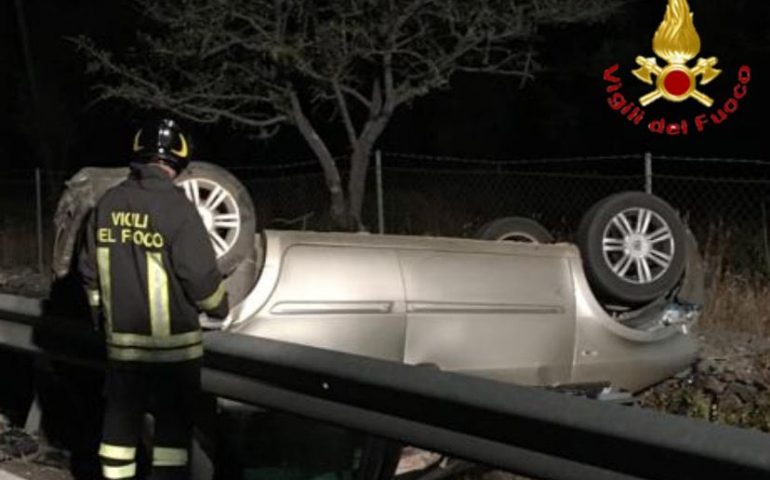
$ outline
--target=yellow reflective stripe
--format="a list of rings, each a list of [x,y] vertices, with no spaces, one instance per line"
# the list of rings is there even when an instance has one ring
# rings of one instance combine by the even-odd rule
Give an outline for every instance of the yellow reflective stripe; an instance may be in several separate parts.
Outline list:
[[[112,331],[112,315],[111,288],[110,255],[110,251],[108,247],[97,247],[97,258],[98,272],[101,294],[101,302],[103,307],[103,311],[107,325],[107,332]]]
[[[94,307],[98,307],[100,304],[100,294],[98,290],[94,290],[86,288],[86,292],[88,300],[89,306]]]
[[[102,472],[103,476],[107,479],[121,479],[134,477],[136,474],[136,463],[132,463],[127,465],[121,466],[114,466],[102,465]]]
[[[170,335],[170,325],[168,292],[168,279],[166,271],[163,265],[162,256],[162,252],[147,252],[147,279],[151,328],[151,332],[153,336],[166,336]]]
[[[183,466],[188,464],[188,450],[181,448],[153,447],[153,460],[152,462],[153,466]]]
[[[211,295],[204,299],[200,301],[196,302],[199,308],[206,311],[215,309],[221,302],[226,292],[226,290],[223,282],[220,282],[216,290]]]
[[[136,452],[136,448],[109,444],[101,442],[99,450],[99,456],[114,460],[134,460]]]
[[[113,332],[107,336],[107,343],[115,346],[126,347],[165,348],[177,348],[196,344],[202,342],[202,332],[199,330],[189,332],[164,336],[156,336],[126,333],[119,333]]]
[[[199,344],[189,347],[170,350],[149,350],[134,348],[125,348],[108,346],[108,355],[110,359],[121,361],[156,362],[176,362],[195,359],[203,356],[203,346]]]

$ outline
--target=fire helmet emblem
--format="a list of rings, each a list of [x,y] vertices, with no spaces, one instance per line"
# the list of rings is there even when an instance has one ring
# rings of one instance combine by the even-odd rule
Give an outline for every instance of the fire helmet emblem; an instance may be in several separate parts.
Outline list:
[[[656,86],[655,90],[641,97],[639,101],[642,106],[646,106],[661,98],[674,102],[683,102],[691,97],[707,107],[711,107],[714,102],[712,98],[697,89],[699,85],[706,85],[720,75],[721,70],[714,68],[719,60],[715,57],[699,58],[693,68],[686,65],[700,53],[701,42],[693,21],[693,17],[687,0],[669,0],[663,21],[656,32],[652,43],[654,53],[669,64],[660,67],[655,57],[638,56],[635,61],[640,67],[632,72],[642,82]]]

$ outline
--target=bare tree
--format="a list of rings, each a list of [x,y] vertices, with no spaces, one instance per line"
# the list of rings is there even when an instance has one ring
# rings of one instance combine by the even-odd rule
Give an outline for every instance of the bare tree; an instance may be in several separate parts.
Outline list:
[[[160,108],[195,122],[210,123],[225,120],[268,136],[283,124],[291,124],[300,131],[322,166],[331,196],[331,216],[339,228],[359,228],[367,169],[371,151],[398,107],[447,84],[454,73],[464,71],[530,77],[535,66],[533,47],[542,24],[592,21],[604,17],[614,6],[617,0],[182,0],[173,2],[138,0],[138,6],[150,21],[133,54],[117,59],[85,37],[75,41],[90,59],[90,68],[106,75],[97,88],[99,100],[122,99],[146,108]],[[318,133],[316,110],[330,105],[347,139],[350,170],[346,191],[328,139]]]

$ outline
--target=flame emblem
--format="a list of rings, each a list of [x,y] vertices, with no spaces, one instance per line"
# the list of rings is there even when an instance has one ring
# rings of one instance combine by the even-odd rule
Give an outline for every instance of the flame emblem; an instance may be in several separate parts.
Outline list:
[[[719,76],[721,70],[714,68],[719,60],[715,57],[699,58],[692,69],[686,64],[699,54],[701,47],[701,42],[693,21],[693,17],[687,0],[669,0],[663,21],[656,32],[653,41],[653,50],[657,56],[668,62],[668,66],[660,67],[655,57],[638,56],[635,61],[640,67],[632,72],[637,78],[645,83],[656,86],[656,89],[640,98],[641,105],[646,106],[661,98],[674,102],[683,102],[691,97],[707,107],[713,106],[713,99],[698,90],[698,85],[706,85]],[[657,80],[653,83],[653,75]]]

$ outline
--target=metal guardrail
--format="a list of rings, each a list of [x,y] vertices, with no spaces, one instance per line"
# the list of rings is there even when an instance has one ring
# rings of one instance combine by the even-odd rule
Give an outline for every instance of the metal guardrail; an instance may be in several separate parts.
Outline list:
[[[592,400],[429,369],[233,334],[217,333],[206,337],[207,364],[213,369],[205,373],[206,385],[220,395],[284,410],[467,458],[538,478],[559,479],[640,478],[668,480],[694,478],[753,479],[770,477],[770,435],[635,408],[604,404]]]
[[[252,337],[217,332],[205,335],[206,363],[203,374],[204,389],[216,395],[327,422],[482,463],[532,477],[552,480],[689,479],[723,478],[732,480],[770,478],[770,435],[629,407],[624,407],[542,390],[500,383],[462,375]],[[90,333],[75,333],[68,322],[0,315],[0,346],[38,354],[49,350],[40,346],[35,329],[53,328],[52,335],[72,347],[67,352],[57,351],[54,355],[94,366],[94,358],[82,359],[82,353],[92,351],[98,338]]]

